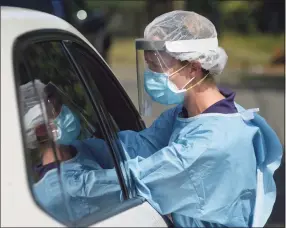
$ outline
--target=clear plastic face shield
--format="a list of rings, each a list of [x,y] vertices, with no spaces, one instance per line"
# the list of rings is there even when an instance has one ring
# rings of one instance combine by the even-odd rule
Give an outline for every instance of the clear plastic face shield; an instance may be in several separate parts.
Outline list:
[[[40,97],[39,101],[35,103],[35,105],[28,110],[26,114],[26,119],[27,125],[31,128],[31,133],[36,133],[31,139],[33,142],[37,137],[37,141],[40,143],[50,140],[54,141],[58,145],[69,145],[79,137],[81,131],[80,120],[73,112],[64,102],[64,97],[58,87],[52,83],[49,83],[43,87],[34,97]],[[46,127],[46,131],[44,130]]]
[[[59,155],[61,159],[69,158],[71,155],[67,149],[78,137],[81,131],[81,127],[79,119],[74,114],[63,102],[64,99],[57,86],[52,83],[44,84],[37,81],[31,82],[21,86],[22,108],[24,112],[23,118],[26,135],[26,144],[29,149],[29,153],[33,156],[34,165],[42,163],[45,156],[42,155],[53,153],[53,157],[49,156],[45,157],[49,160],[53,158],[56,161],[59,161]]]
[[[81,130],[80,120],[76,114],[72,111],[71,106],[66,104],[64,92],[63,92],[54,84],[50,82],[47,85],[44,90],[45,92],[45,98],[44,98],[47,110],[48,122],[54,138],[58,145],[70,145],[79,137]]]
[[[28,83],[20,86],[21,100],[23,115],[24,123],[26,134],[26,142],[29,149],[36,149],[38,144],[46,143],[49,139],[47,128],[48,118],[46,114],[46,109],[47,111],[46,105],[42,98],[44,93],[43,92],[46,85],[42,83],[38,80],[28,82]]]
[[[167,105],[173,105],[182,104],[184,100],[185,92],[191,89],[202,82],[208,76],[206,75],[200,80],[196,80],[190,71],[190,67],[193,61],[198,61],[204,70],[210,72],[209,69],[219,72],[224,67],[227,57],[223,50],[218,47],[218,41],[216,37],[212,38],[189,40],[166,41],[156,40],[136,39],[137,76],[139,97],[139,108],[140,114],[144,117],[155,117],[159,115]],[[159,104],[164,105],[160,108],[156,108]],[[218,66],[219,70],[214,66]]]
[[[180,62],[171,56],[166,52],[165,45],[165,41],[149,41],[142,39],[136,39],[136,50],[137,72],[138,91],[139,105],[139,111],[142,117],[155,117],[159,115],[162,111],[162,109],[167,109],[166,105],[172,105],[177,104],[181,102],[181,98],[179,92],[178,94],[177,101],[174,95],[177,91],[178,88],[175,86],[171,79],[177,73],[184,67]]]
[[[55,139],[60,138],[62,134],[61,129],[57,126],[56,121],[55,121],[61,112],[62,108],[62,103],[60,95],[59,97],[59,92],[57,91],[57,87],[52,83],[48,83],[46,87],[44,89],[44,101],[46,108],[47,117],[48,121],[48,124],[53,135],[54,140]]]

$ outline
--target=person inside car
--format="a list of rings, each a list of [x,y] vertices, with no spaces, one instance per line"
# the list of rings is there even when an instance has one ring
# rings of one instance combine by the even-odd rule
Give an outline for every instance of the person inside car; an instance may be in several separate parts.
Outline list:
[[[90,214],[105,207],[106,203],[114,204],[117,200],[119,203],[122,199],[120,187],[116,173],[114,169],[103,169],[100,164],[95,161],[97,160],[95,151],[101,151],[108,152],[108,148],[103,140],[94,138],[83,140],[76,140],[77,134],[72,134],[68,137],[70,145],[59,144],[57,134],[58,130],[54,123],[46,124],[41,111],[42,108],[40,103],[31,108],[26,115],[29,117],[24,119],[29,122],[25,125],[33,129],[29,134],[30,142],[32,137],[37,142],[30,145],[36,145],[41,157],[41,164],[38,165],[35,170],[38,175],[39,179],[33,186],[33,192],[38,203],[49,213],[54,217],[65,224],[69,224]],[[67,131],[62,130],[62,134],[66,134]]]
[[[26,133],[26,141],[29,149],[36,149],[41,161],[35,168],[37,180],[33,187],[33,192],[38,203],[50,214],[57,219],[65,224],[70,224],[106,206],[106,203],[114,204],[117,200],[119,203],[122,199],[120,187],[116,173],[111,155],[107,146],[104,140],[97,138],[89,138],[78,141],[78,137],[81,131],[80,121],[67,105],[63,103],[56,89],[51,83],[41,87],[38,92],[43,94],[43,102],[34,104],[24,115],[24,122]],[[98,159],[98,151],[103,153]]]

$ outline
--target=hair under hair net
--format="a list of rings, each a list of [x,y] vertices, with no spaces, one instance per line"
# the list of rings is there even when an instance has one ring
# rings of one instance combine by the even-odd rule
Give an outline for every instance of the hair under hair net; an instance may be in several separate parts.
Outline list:
[[[171,11],[173,12],[166,13],[154,19],[145,29],[144,34],[144,38],[148,40],[159,40],[166,41],[166,51],[175,58],[181,61],[191,61],[195,60],[201,63],[202,68],[209,70],[210,74],[214,75],[219,74],[222,72],[226,64],[228,57],[223,48],[218,46],[217,33],[214,24],[206,18],[194,12],[184,11]]]

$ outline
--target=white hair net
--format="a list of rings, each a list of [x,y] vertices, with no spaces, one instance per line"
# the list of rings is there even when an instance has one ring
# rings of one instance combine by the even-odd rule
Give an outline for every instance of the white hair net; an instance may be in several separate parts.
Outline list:
[[[40,125],[45,123],[45,120],[42,108],[45,108],[43,101],[41,106],[41,104],[39,100],[39,96],[41,96],[43,92],[45,85],[41,81],[37,80],[33,81],[35,82],[29,82],[26,84],[20,86],[20,89],[21,101],[24,113],[23,112],[24,116],[23,118],[24,122],[24,126],[26,134],[26,140],[28,148],[33,149],[37,147],[37,138],[35,132],[35,128]],[[37,89],[37,94],[36,92]]]
[[[43,93],[44,89],[46,85],[44,84],[39,80],[34,80],[36,81],[31,81],[27,83],[20,86],[20,97],[24,113],[25,114],[27,113],[29,109],[33,107],[37,104],[39,103],[39,95],[40,97]],[[37,94],[35,90],[35,88],[37,90]]]
[[[195,60],[201,63],[202,68],[209,71],[212,75],[220,74],[223,70],[226,64],[228,57],[223,48],[218,46],[217,33],[214,24],[206,18],[194,12],[184,11],[179,10],[163,14],[154,19],[145,29],[144,34],[144,38],[148,40],[159,40],[166,41],[166,49],[169,54],[180,61],[191,61]]]
[[[26,141],[28,148],[33,149],[37,147],[37,138],[35,132],[35,128],[40,125],[45,123],[43,113],[40,104],[38,104],[28,110],[24,117],[24,124],[26,135]]]

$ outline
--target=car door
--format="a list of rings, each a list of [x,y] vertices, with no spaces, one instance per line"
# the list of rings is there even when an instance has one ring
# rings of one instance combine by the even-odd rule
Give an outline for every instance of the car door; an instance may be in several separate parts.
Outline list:
[[[75,40],[73,41],[69,40],[65,40],[63,43],[67,49],[76,66],[78,67],[81,74],[90,90],[91,94],[97,94],[96,91],[100,92],[102,98],[100,102],[105,113],[106,121],[110,123],[110,128],[115,141],[118,142],[119,140],[117,136],[120,131],[126,130],[130,130],[137,131],[141,129],[141,123],[143,122],[141,118],[138,118],[137,125],[130,125],[129,117],[126,118],[124,111],[120,109],[120,105],[112,104],[117,98],[110,96],[110,90],[116,90],[118,87],[116,83],[112,84],[112,78],[118,83],[111,71],[106,67],[104,62],[100,61],[100,59],[86,46],[79,43]],[[125,156],[122,148],[120,142],[115,149],[120,160],[123,163],[127,160]],[[137,110],[135,110],[134,106],[130,104],[129,100],[126,101],[127,105],[128,103],[131,114],[139,116]],[[168,216],[163,216],[162,218],[169,226],[171,223]],[[132,191],[131,198],[138,198],[136,191]],[[118,88],[118,91],[117,96],[121,96],[120,91]],[[111,109],[107,109],[105,104],[108,104]],[[121,97],[125,97],[124,92]],[[132,180],[129,176],[130,180],[132,186]],[[146,205],[146,209],[147,209],[149,205]],[[142,208],[142,213],[144,210]],[[129,174],[128,171],[125,171]]]
[[[26,157],[28,173],[30,177],[31,191],[38,206],[52,217],[65,225],[88,226],[96,225],[113,226],[138,226],[138,221],[144,226],[166,226],[166,221],[147,203],[141,197],[137,196],[128,171],[121,164],[125,159],[122,149],[116,134],[120,130],[129,129],[137,131],[145,127],[136,110],[115,78],[94,51],[84,42],[71,34],[60,31],[45,30],[29,33],[17,40],[14,51],[17,80],[21,86],[31,82],[36,99],[40,106],[42,98],[39,93],[35,82],[41,82],[45,86],[50,83],[56,88],[64,104],[80,119],[81,131],[78,140],[92,139],[96,136],[105,140],[108,145],[105,159],[114,169],[112,176],[116,176],[118,194],[108,195],[103,191],[100,195],[95,191],[96,200],[89,198],[66,200],[67,190],[61,172],[61,166],[57,166],[58,178],[54,185],[58,192],[51,207],[47,195],[36,194],[35,188],[42,179],[32,169],[39,161],[39,157],[35,158],[31,153]],[[86,63],[94,60],[94,68],[85,71],[85,62],[76,61],[79,55],[74,47],[79,47],[89,56]],[[58,214],[51,210],[59,201],[69,220],[67,221],[61,220]],[[95,79],[90,73],[96,69],[104,77]],[[106,85],[111,85],[113,93],[106,93]],[[21,112],[23,120],[27,110],[23,108]],[[25,96],[20,96],[20,103],[22,108],[24,103],[21,99]],[[82,209],[81,204],[85,204],[86,214]],[[46,115],[44,107],[42,115]],[[47,188],[39,192],[47,192]],[[121,104],[120,108],[114,104]],[[37,147],[33,154],[37,154]]]

